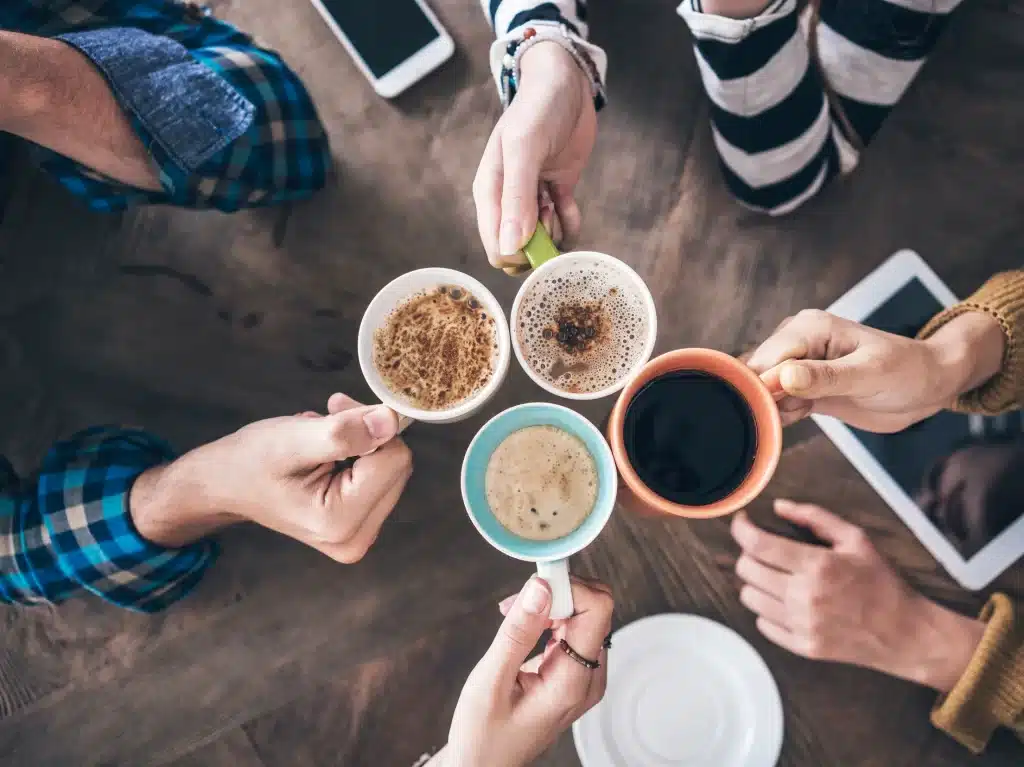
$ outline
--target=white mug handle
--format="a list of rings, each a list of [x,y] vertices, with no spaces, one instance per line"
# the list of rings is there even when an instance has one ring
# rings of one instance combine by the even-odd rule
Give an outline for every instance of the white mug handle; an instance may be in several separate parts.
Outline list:
[[[539,577],[545,580],[551,589],[552,603],[549,617],[553,620],[569,619],[574,613],[574,609],[568,565],[568,558],[546,562],[537,562],[537,568]]]

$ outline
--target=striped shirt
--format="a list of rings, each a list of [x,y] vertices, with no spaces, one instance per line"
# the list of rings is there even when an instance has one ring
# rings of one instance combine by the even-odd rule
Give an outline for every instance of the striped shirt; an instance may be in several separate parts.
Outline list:
[[[818,193],[829,180],[856,167],[859,146],[868,144],[922,67],[959,0],[820,0],[820,20],[817,26],[817,61],[812,61],[808,44],[809,8],[801,15],[796,0],[772,0],[756,18],[732,19],[703,12],[700,0],[685,0],[677,9],[692,31],[697,64],[710,102],[713,134],[725,182],[737,199],[751,208],[774,215],[787,214]],[[586,6],[582,1],[481,0],[499,38],[512,37],[532,22],[559,22],[582,40],[588,35]],[[827,96],[826,83],[836,97],[834,105]]]

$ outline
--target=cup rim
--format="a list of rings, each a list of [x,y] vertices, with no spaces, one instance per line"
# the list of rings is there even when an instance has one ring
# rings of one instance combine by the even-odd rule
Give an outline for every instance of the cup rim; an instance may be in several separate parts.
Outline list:
[[[500,544],[488,534],[471,510],[467,490],[467,477],[469,456],[482,436],[491,425],[500,419],[509,417],[513,412],[525,409],[539,407],[563,412],[571,419],[579,423],[583,430],[590,432],[604,448],[605,458],[610,458],[612,467],[618,465],[603,432],[588,419],[574,410],[561,404],[545,402],[527,402],[507,408],[496,414],[480,427],[466,448],[460,472],[460,487],[464,508],[473,525],[481,536],[494,548],[506,555],[518,560],[532,563],[556,561],[570,557],[588,547],[598,536],[610,520],[616,505],[614,493],[606,511],[602,512],[604,518],[590,535],[580,539],[578,544],[569,549],[545,556],[534,556],[524,555]],[[616,479],[613,475],[608,481],[615,483]]]
[[[694,347],[674,350],[650,360],[629,382],[614,405],[608,421],[608,439],[617,468],[623,481],[645,506],[672,516],[700,519],[714,518],[732,513],[746,506],[762,492],[774,474],[781,457],[782,445],[782,423],[774,398],[759,376],[734,357],[718,350]],[[629,404],[643,386],[658,376],[674,371],[686,369],[703,370],[709,359],[730,367],[746,383],[746,391],[738,391],[751,409],[758,432],[758,447],[752,468],[741,484],[727,496],[713,503],[701,506],[689,506],[671,501],[657,494],[644,483],[630,462],[624,442],[625,415]]]
[[[363,312],[357,336],[357,354],[363,378],[380,402],[400,414],[416,421],[427,422],[451,422],[467,417],[484,405],[502,385],[510,364],[510,333],[504,311],[497,299],[484,284],[467,273],[444,267],[425,267],[404,273],[390,281],[379,290]],[[483,303],[494,318],[498,353],[491,379],[480,391],[453,407],[442,410],[425,410],[411,405],[394,395],[381,381],[373,362],[373,333],[379,328],[370,326],[369,318],[385,301],[385,295],[408,281],[424,276],[437,277],[437,284],[454,284],[467,290]],[[391,303],[390,311],[405,299],[400,299]]]
[[[516,295],[509,316],[509,330],[512,349],[521,367],[532,381],[551,394],[566,399],[577,401],[595,400],[609,396],[623,389],[632,378],[639,373],[651,358],[657,338],[657,315],[655,303],[646,283],[635,270],[622,260],[610,255],[595,251],[575,251],[562,254],[547,261],[529,273]],[[562,390],[541,378],[526,362],[518,338],[516,319],[526,292],[547,273],[570,258],[591,259],[602,262],[622,271],[638,288],[646,310],[650,331],[642,351],[631,369],[613,384],[603,389],[592,392],[574,393]]]

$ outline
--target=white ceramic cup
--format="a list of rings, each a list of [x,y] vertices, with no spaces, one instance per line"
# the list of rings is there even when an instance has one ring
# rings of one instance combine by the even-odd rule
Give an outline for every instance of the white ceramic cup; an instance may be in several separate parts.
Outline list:
[[[581,251],[559,254],[551,244],[548,257],[542,260],[534,256],[534,252],[530,251],[531,263],[539,262],[531,271],[518,292],[512,307],[510,318],[512,348],[520,364],[532,380],[547,391],[557,396],[573,400],[593,400],[602,398],[618,392],[649,361],[655,345],[657,333],[657,318],[654,300],[644,280],[630,267],[619,259],[599,252]],[[641,351],[631,365],[611,385],[599,390],[584,392],[572,392],[561,388],[540,376],[528,363],[519,340],[520,313],[525,298],[538,283],[560,272],[589,266],[607,269],[614,273],[616,282],[620,280],[624,289],[639,297],[646,315],[648,333]],[[548,238],[539,224],[531,244],[540,237]]]
[[[404,419],[403,428],[410,420],[434,423],[452,423],[470,417],[488,402],[501,386],[507,374],[511,357],[509,330],[503,309],[490,291],[479,281],[467,274],[447,268],[431,267],[409,272],[393,280],[380,290],[368,306],[362,318],[358,335],[358,359],[363,376],[378,399]],[[415,407],[396,395],[389,389],[377,370],[373,358],[375,332],[384,326],[393,310],[412,296],[444,285],[457,287],[467,291],[478,300],[493,319],[497,348],[493,373],[487,384],[469,398],[443,410],[426,410]]]

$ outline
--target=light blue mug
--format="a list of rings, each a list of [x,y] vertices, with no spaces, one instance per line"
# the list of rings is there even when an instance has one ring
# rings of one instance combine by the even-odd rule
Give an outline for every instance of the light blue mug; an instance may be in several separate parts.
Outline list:
[[[585,418],[564,406],[546,403],[527,403],[510,408],[496,415],[481,428],[470,444],[463,463],[461,481],[463,499],[470,518],[478,530],[491,545],[511,557],[537,564],[538,574],[548,582],[552,591],[551,619],[569,618],[574,612],[567,559],[590,544],[605,526],[614,508],[617,488],[617,471],[611,451],[602,433]],[[548,541],[529,540],[512,533],[499,522],[492,512],[486,498],[485,480],[488,461],[495,450],[510,434],[521,429],[539,425],[550,425],[571,433],[583,442],[594,459],[598,475],[598,491],[594,509],[579,527],[564,537]]]

